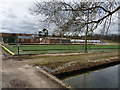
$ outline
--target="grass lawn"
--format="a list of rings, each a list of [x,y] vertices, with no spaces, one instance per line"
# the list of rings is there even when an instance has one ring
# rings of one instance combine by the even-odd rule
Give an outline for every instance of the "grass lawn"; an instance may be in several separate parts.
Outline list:
[[[84,45],[21,45],[20,50],[20,54],[39,54],[54,53],[77,53],[84,52]],[[89,52],[104,51],[118,51],[118,45],[88,45],[88,50]],[[18,53],[18,47],[17,49],[16,45],[7,45],[5,46],[16,54]]]
[[[91,53],[85,54],[73,55],[69,55],[65,56],[67,55],[61,56],[46,56],[48,57],[44,56],[41,56],[34,58],[36,62],[32,63],[33,66],[39,66],[44,69],[46,70],[50,70],[50,72],[58,71],[59,73],[59,70],[64,72],[66,70],[70,68],[70,67],[87,66],[93,65],[97,62],[104,62],[106,60],[110,60],[111,58],[115,58],[117,57],[118,59],[118,51],[113,51],[109,52],[101,52]],[[39,59],[39,61],[36,60]]]
[[[74,61],[78,60],[76,61],[86,61],[93,60],[91,61],[95,60],[99,60],[106,59],[112,57],[118,57],[118,52],[117,51],[113,51],[111,52],[101,52],[93,53],[85,54],[73,55],[69,55],[65,56],[67,55],[61,56],[49,56],[45,57],[47,56],[40,56],[35,58],[40,58],[42,61],[34,63],[37,64],[51,64],[60,63],[64,63]],[[43,61],[44,59],[46,61]]]

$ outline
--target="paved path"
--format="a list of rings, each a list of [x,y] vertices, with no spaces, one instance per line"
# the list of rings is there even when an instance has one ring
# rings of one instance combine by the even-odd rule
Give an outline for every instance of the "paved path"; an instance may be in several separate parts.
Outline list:
[[[17,88],[64,88],[56,82],[52,80],[48,77],[44,75],[40,72],[39,72],[34,68],[21,61],[16,61],[12,59],[6,58],[8,57],[4,57],[7,55],[3,55],[2,66],[2,70],[0,70],[1,73],[2,71],[2,87],[5,88],[10,88],[8,87]]]
[[[1,73],[2,69],[2,50],[0,46],[0,90],[1,90],[2,86],[2,71]]]

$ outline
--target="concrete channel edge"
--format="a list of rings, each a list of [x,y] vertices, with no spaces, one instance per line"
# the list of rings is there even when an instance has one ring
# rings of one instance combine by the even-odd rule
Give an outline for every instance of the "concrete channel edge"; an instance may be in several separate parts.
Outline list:
[[[71,90],[72,87],[69,85],[64,83],[59,79],[51,74],[47,72],[41,68],[37,66],[36,67],[37,71],[39,71],[43,73],[43,74],[47,76],[51,79],[55,81],[59,84],[66,88]]]

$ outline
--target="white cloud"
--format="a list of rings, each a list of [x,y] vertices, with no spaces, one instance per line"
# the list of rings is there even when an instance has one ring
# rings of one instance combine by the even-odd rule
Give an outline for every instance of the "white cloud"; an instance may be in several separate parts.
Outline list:
[[[37,31],[39,29],[41,29],[45,27],[48,28],[46,25],[42,24],[38,21],[38,17],[39,19],[42,18],[40,19],[44,18],[42,16],[36,17],[38,16],[34,16],[30,14],[29,8],[32,8],[33,4],[34,1],[35,3],[35,0],[0,0],[0,17],[3,17],[1,18],[0,19],[1,22],[0,23],[1,24],[0,27],[1,28],[0,32],[14,32],[29,33],[33,33]],[[117,26],[113,26],[112,24],[111,28],[111,32],[113,33],[117,32],[118,27]],[[51,25],[49,28],[50,34],[56,27],[54,25]],[[118,19],[114,17],[116,17],[117,16],[113,16],[113,22],[114,20],[115,24]],[[36,0],[39,1],[50,1],[48,0]],[[73,1],[71,0],[65,0],[66,2],[69,1]],[[115,30],[112,30],[113,29]]]
[[[23,0],[19,2],[15,0],[3,0],[5,1],[0,1],[0,17],[3,17],[1,18],[0,19],[1,22],[0,23],[1,24],[0,28],[1,28],[0,32],[12,32],[16,33],[14,32],[29,33],[33,33],[39,29],[39,22],[34,16],[30,14],[29,8],[31,8],[33,3],[32,4],[32,0],[27,0],[27,3],[26,0]]]

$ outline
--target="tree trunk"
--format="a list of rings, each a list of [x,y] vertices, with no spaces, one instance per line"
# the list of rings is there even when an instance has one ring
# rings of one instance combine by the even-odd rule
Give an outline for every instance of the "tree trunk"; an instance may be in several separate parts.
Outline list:
[[[84,47],[85,49],[85,53],[88,53],[87,43],[87,39],[88,29],[88,25],[87,25],[85,37],[85,43]]]
[[[84,47],[85,49],[85,53],[88,53],[87,41],[88,37],[87,39],[88,35],[88,31],[89,27],[87,23],[87,25],[85,35],[85,43]],[[88,12],[87,22],[89,22],[89,9]]]

